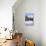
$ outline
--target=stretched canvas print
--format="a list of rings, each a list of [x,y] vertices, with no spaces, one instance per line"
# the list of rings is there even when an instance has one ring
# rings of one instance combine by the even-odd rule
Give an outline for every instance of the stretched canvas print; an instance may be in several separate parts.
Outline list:
[[[33,13],[26,13],[25,16],[25,25],[28,26],[33,26],[34,24],[34,17]]]

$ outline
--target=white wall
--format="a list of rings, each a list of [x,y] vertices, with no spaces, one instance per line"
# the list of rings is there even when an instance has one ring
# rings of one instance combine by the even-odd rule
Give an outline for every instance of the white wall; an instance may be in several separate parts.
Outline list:
[[[41,8],[42,6],[41,10],[42,14],[41,15],[41,34],[42,42],[42,46],[46,46],[46,0],[42,0],[42,4]]]
[[[0,0],[0,27],[6,27],[10,29],[12,28],[12,7],[16,0]]]
[[[23,2],[20,5],[18,4],[17,8],[16,8],[16,4],[13,6],[14,9],[13,10],[15,10],[13,11],[14,12],[14,19],[15,19],[15,27],[18,30],[18,32],[22,32],[24,34],[24,38],[28,38],[28,39],[31,39],[35,41],[36,46],[41,46],[41,0],[26,0],[26,1],[24,0],[24,2]],[[34,25],[33,26],[27,26],[25,25],[25,15],[26,13],[31,12],[34,14]],[[15,11],[15,12],[14,11]]]
[[[13,12],[15,10],[14,15],[15,15],[15,27],[19,32],[22,32],[24,35],[25,38],[27,37],[28,39],[34,39],[37,45],[36,46],[41,46],[41,45],[38,44],[42,44],[42,46],[46,46],[46,0],[42,0],[40,1],[40,0],[32,0],[33,2],[30,1],[28,4],[26,3],[25,2],[17,7],[18,7],[16,8],[16,4],[13,6],[14,9],[13,9]],[[31,26],[25,26],[25,24],[24,24],[24,14],[25,14],[25,11],[28,11],[29,10],[30,11],[31,10],[32,12],[31,7],[33,7],[35,10],[33,10],[35,14],[35,17],[34,18],[35,18],[34,24],[35,24],[34,26],[31,27]],[[27,36],[28,33],[28,36]],[[34,3],[34,2],[36,2]],[[36,3],[36,5],[35,4]],[[28,8],[30,8],[28,9]],[[35,11],[35,10],[37,10]],[[28,1],[27,1],[28,2]],[[29,5],[28,5],[29,4]],[[16,8],[16,9],[15,8]],[[36,8],[36,9],[35,8]]]

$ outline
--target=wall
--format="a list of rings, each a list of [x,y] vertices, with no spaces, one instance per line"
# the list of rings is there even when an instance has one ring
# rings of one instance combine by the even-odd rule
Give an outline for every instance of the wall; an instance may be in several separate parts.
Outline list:
[[[19,32],[22,32],[24,35],[25,38],[27,37],[28,39],[34,39],[36,41],[37,46],[46,46],[46,0],[41,0],[41,2],[40,2],[37,0],[38,2],[36,3],[37,7],[39,9],[39,11],[36,12],[34,13],[37,13],[36,16],[34,17],[35,18],[35,21],[34,21],[35,25],[31,27],[29,26],[27,27],[27,26],[25,26],[25,24],[24,24],[24,14],[25,13],[24,10],[26,11],[27,9],[26,10],[24,9],[24,6],[25,6],[25,8],[28,8],[27,4],[26,3],[22,5],[18,5],[18,3],[15,3],[15,5],[13,6],[13,11],[15,16],[15,27]],[[37,12],[40,12],[41,13],[41,15],[38,13]],[[39,44],[42,44],[42,45],[39,45]],[[33,1],[34,3],[35,1]],[[30,9],[28,9],[29,11]],[[40,12],[40,10],[42,11]],[[23,8],[23,11],[22,8]],[[32,4],[33,5],[33,3]],[[42,3],[40,4],[40,3]],[[19,6],[17,7],[17,6]],[[31,8],[31,7],[29,6]],[[18,8],[18,7],[20,7]],[[16,4],[17,4],[17,5]],[[30,5],[30,4],[29,4]],[[38,5],[37,5],[38,4]],[[16,10],[17,9],[17,10]]]
[[[41,38],[42,42],[42,46],[46,46],[46,0],[42,0],[42,3],[41,8],[42,6],[41,10],[42,14],[41,15],[41,36],[42,40]]]
[[[41,0],[24,0],[24,2],[20,3],[15,3],[15,5],[13,7],[14,18],[15,22],[14,21],[15,24],[15,28],[19,31],[17,32],[22,32],[23,34],[23,36],[26,40],[26,38],[29,39],[34,40],[36,45],[37,46],[41,46]],[[32,26],[25,26],[25,14],[26,12],[30,12],[34,13],[34,25]],[[16,4],[17,4],[17,5],[16,6]]]

